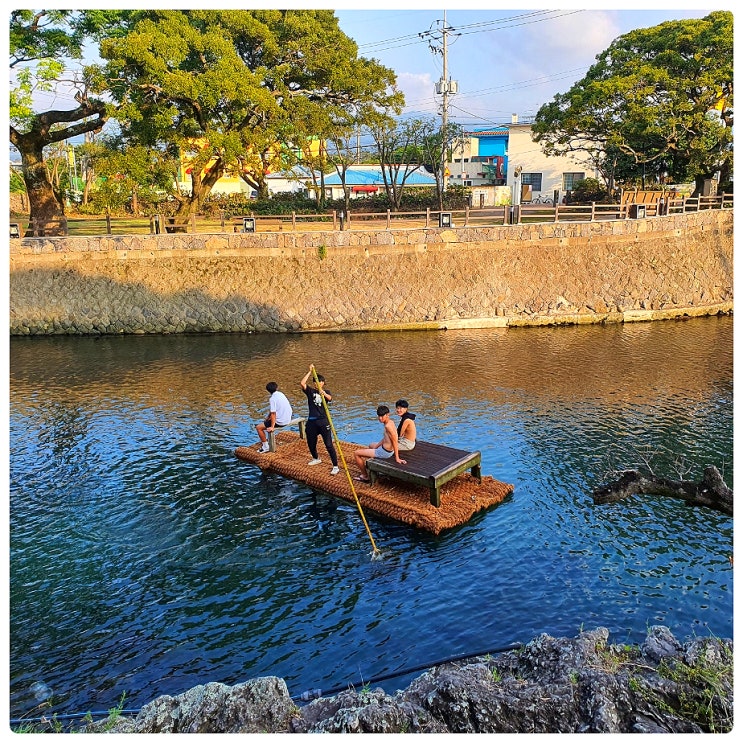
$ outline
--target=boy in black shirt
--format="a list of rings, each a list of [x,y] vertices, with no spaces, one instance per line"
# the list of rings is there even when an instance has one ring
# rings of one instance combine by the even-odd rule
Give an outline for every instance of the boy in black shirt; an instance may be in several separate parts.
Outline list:
[[[332,439],[332,431],[323,404],[323,397],[328,404],[332,399],[331,393],[324,386],[325,380],[322,375],[317,375],[319,389],[309,385],[308,381],[314,370],[314,365],[311,364],[307,373],[300,382],[301,387],[308,400],[308,417],[306,427],[307,444],[312,458],[307,464],[312,465],[320,464],[322,460],[318,458],[317,443],[318,435],[322,438],[333,465],[330,474],[334,475],[339,473],[337,454]]]

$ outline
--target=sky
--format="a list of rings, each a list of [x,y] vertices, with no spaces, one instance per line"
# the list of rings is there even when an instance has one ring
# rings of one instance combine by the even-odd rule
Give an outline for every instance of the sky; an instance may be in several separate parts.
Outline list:
[[[521,121],[533,117],[541,106],[582,78],[598,56],[619,36],[637,28],[650,27],[669,20],[705,17],[711,10],[677,3],[653,3],[654,10],[597,8],[587,10],[564,3],[554,7],[545,2],[530,8],[516,2],[495,10],[496,2],[487,5],[467,4],[466,9],[409,5],[385,8],[376,3],[374,9],[336,9],[341,29],[358,43],[360,55],[373,58],[395,71],[399,88],[406,94],[406,114],[420,116],[440,115],[442,96],[434,93],[435,83],[441,79],[443,68],[443,26],[446,13],[448,78],[458,83],[459,93],[450,97],[449,118],[469,129],[490,127],[510,122],[514,113]]]

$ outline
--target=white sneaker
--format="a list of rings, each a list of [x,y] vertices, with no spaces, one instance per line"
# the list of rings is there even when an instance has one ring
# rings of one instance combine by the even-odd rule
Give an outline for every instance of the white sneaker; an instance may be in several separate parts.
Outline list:
[[[318,458],[312,458],[308,463],[308,465],[316,465],[321,464],[322,460]]]
[[[270,451],[269,443],[265,442],[264,442],[261,447],[259,451],[262,453],[266,453]]]
[[[337,475],[339,472],[339,468],[338,466],[334,466],[331,470],[330,474],[333,475]]]

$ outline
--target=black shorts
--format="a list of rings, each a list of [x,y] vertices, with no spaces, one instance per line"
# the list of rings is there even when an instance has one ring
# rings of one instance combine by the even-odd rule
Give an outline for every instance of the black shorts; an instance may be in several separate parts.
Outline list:
[[[264,420],[264,424],[265,428],[270,428],[272,424],[271,419],[270,417]],[[274,428],[280,428],[287,424],[280,424],[276,423]]]

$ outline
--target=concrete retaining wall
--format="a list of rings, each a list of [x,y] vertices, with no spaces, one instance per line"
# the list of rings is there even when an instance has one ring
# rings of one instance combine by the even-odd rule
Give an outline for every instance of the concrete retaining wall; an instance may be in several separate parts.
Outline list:
[[[717,210],[641,220],[441,229],[290,233],[153,235],[85,238],[27,238],[10,241],[10,333],[15,335],[237,331],[279,332],[362,329],[472,327],[625,321],[733,311],[733,213]]]

